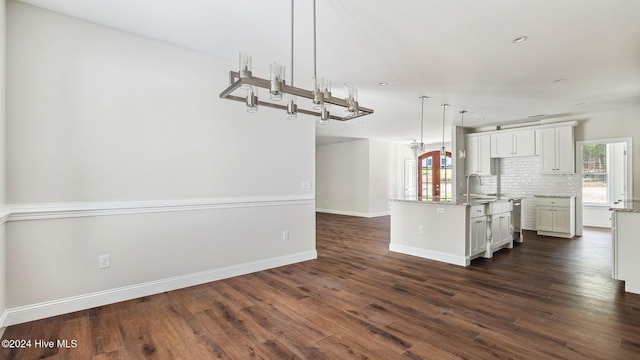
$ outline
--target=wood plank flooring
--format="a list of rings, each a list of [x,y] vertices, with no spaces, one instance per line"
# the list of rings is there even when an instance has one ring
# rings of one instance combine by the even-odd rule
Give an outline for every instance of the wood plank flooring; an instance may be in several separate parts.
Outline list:
[[[326,214],[317,214],[317,239],[318,259],[302,263],[10,327],[5,332],[3,339],[49,340],[72,339],[77,341],[77,348],[0,350],[1,359],[354,359],[487,359],[506,358],[529,359],[640,359],[640,296],[623,292],[623,284],[610,278],[610,235],[608,231],[587,230],[582,238],[566,239],[539,237],[527,231],[525,243],[498,252],[493,259],[476,259],[466,268],[389,252],[389,217],[368,219]]]

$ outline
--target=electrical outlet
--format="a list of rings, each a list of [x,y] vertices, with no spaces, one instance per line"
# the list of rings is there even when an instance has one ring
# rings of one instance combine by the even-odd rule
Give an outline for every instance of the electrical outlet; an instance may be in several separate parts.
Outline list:
[[[445,208],[438,207],[436,210],[437,213],[440,214],[445,214]]]
[[[289,240],[289,231],[285,230],[284,232],[283,230],[282,237],[283,241],[285,241]]]
[[[312,190],[312,181],[310,180],[303,180],[302,183],[302,190]]]
[[[108,255],[100,255],[99,258],[99,267],[100,269],[105,268],[109,268],[110,266],[110,255],[106,254]]]

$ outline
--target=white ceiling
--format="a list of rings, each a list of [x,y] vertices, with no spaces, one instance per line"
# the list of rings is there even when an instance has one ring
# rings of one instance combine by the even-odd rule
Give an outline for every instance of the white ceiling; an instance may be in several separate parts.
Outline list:
[[[317,0],[317,73],[333,81],[333,96],[343,96],[342,83],[353,83],[359,88],[360,105],[375,109],[375,114],[344,123],[335,121],[326,126],[317,125],[317,135],[329,137],[370,138],[406,142],[420,138],[421,94],[430,97],[425,102],[425,143],[436,143],[442,139],[442,103],[450,104],[446,111],[447,138],[450,124],[460,124],[460,110],[466,110],[465,125],[489,126],[637,106],[640,102],[640,0],[396,0],[392,1],[340,0]],[[268,64],[275,60],[287,64],[287,77],[290,70],[290,0],[21,0],[26,3],[235,61],[240,50],[253,54],[254,73],[267,78]],[[312,0],[296,0],[295,5],[295,86],[310,88],[312,72]],[[511,43],[518,36],[528,36],[528,41]],[[218,84],[221,91],[229,84]]]

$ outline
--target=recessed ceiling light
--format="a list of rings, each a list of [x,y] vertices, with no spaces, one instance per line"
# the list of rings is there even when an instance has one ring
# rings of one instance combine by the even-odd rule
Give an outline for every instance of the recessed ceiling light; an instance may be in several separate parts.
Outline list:
[[[528,117],[528,118],[532,118],[543,117],[547,115],[548,114],[536,114],[538,115],[533,115]]]
[[[587,104],[584,102],[579,102],[575,105],[578,106],[582,106]]]
[[[377,84],[380,86],[386,86],[389,84],[386,82],[381,82]]]
[[[568,79],[562,78],[554,80],[555,83],[558,83],[566,81]]]
[[[520,43],[525,41],[529,38],[526,36],[520,36],[512,40],[512,43]]]

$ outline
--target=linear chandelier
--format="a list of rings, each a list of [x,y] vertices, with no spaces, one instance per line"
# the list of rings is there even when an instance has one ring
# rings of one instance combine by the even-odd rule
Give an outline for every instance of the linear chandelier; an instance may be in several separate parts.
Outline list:
[[[354,86],[345,84],[346,98],[333,97],[331,93],[331,82],[317,77],[316,70],[316,1],[313,1],[313,62],[314,71],[312,82],[313,90],[308,90],[293,86],[294,10],[294,0],[291,1],[291,86],[285,82],[285,67],[274,62],[270,67],[270,79],[265,79],[253,76],[251,56],[245,53],[239,53],[239,71],[230,71],[229,75],[230,85],[220,93],[220,98],[242,102],[246,103],[248,112],[257,112],[259,105],[287,111],[288,118],[295,119],[299,113],[320,117],[320,124],[326,124],[330,119],[344,121],[353,119],[373,113],[373,110],[359,105],[358,100],[357,90]],[[341,116],[328,112],[332,105],[342,109],[345,114]],[[308,107],[304,108],[298,104],[297,97],[311,100]],[[269,93],[268,100],[258,97],[258,91],[260,87]],[[281,103],[284,94],[288,95],[286,104]]]

